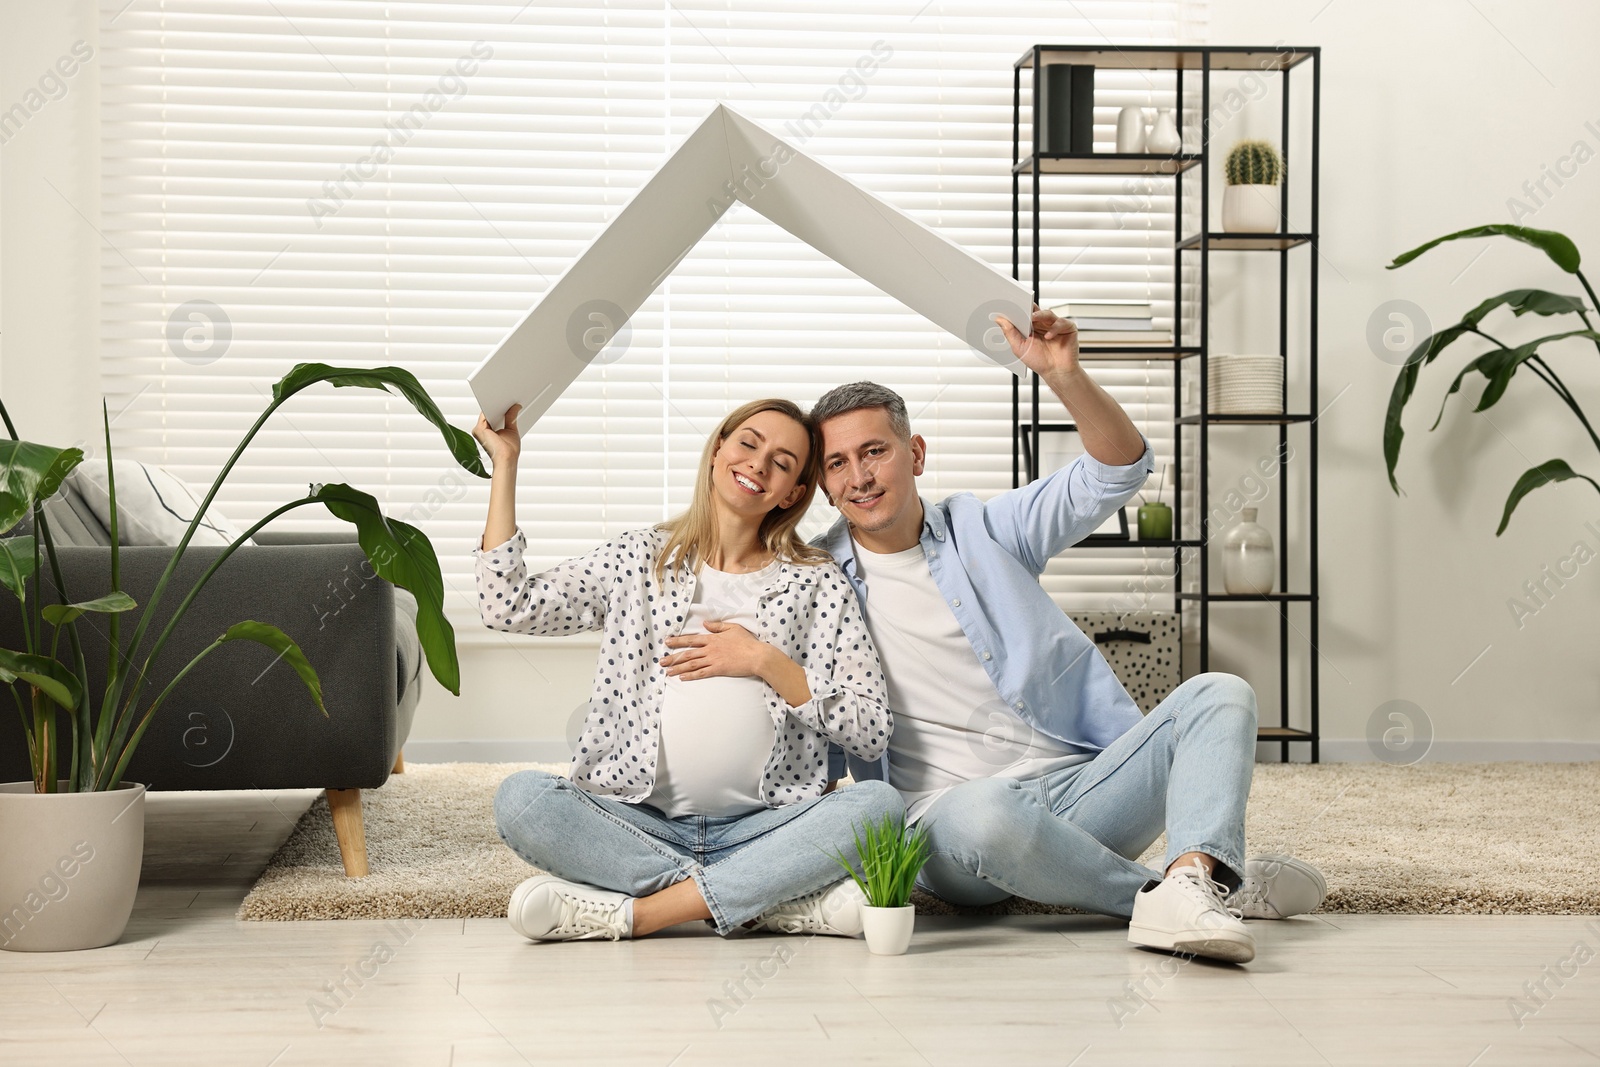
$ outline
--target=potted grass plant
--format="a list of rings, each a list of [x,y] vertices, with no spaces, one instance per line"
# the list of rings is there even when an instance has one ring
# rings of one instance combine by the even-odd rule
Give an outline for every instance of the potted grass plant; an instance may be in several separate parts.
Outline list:
[[[863,928],[869,950],[875,954],[898,955],[907,951],[914,924],[914,907],[910,902],[917,875],[929,859],[928,834],[923,824],[908,831],[902,816],[885,815],[880,822],[867,824],[855,834],[855,845],[860,864],[859,872],[842,854],[834,857],[866,895],[867,903],[863,910]]]
[[[442,575],[436,553],[421,530],[383,514],[373,496],[346,484],[313,485],[306,495],[275,508],[217,555],[154,634],[155,613],[187,547],[228,475],[265,422],[296,394],[316,384],[386,390],[400,395],[441,432],[456,463],[479,477],[486,477],[473,436],[449,424],[413,374],[399,368],[348,369],[308,362],[296,366],[274,386],[271,400],[216,476],[146,603],[141,606],[120,588],[115,477],[106,407],[102,405],[109,485],[110,591],[75,601],[67,588],[43,506],[84,458],[84,451],[21,440],[2,401],[0,416],[11,439],[0,441],[0,582],[19,603],[25,648],[0,650],[0,684],[9,689],[22,718],[33,781],[0,785],[0,949],[63,950],[99,947],[120,939],[131,912],[142,861],[144,785],[123,781],[131,758],[160,707],[202,659],[234,641],[251,641],[273,650],[301,679],[321,713],[327,715],[317,673],[292,636],[269,624],[244,619],[226,628],[153,694],[146,686],[168,640],[203,587],[236,549],[274,519],[294,509],[319,506],[355,526],[359,543],[377,575],[416,596],[419,641],[433,676],[459,696],[459,668],[452,629],[444,614]],[[77,626],[103,617],[109,638],[104,682],[94,689]],[[46,565],[61,602],[47,604],[39,580]],[[15,529],[31,513],[33,530],[22,534]],[[124,641],[120,627],[126,615],[132,632]]]
[[[1238,143],[1227,155],[1224,166],[1226,182],[1222,202],[1222,229],[1227,232],[1252,233],[1270,233],[1279,231],[1282,217],[1281,185],[1284,169],[1283,157],[1271,143],[1257,140],[1246,140]]]

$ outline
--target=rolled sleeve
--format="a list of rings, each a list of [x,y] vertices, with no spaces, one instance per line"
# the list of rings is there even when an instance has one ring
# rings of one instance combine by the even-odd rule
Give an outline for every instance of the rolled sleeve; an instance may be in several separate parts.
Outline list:
[[[1035,574],[1042,573],[1050,558],[1089,535],[1139,491],[1153,469],[1153,449],[1143,432],[1139,436],[1145,447],[1140,457],[1128,465],[1107,464],[1084,452],[1064,467],[1019,488],[998,495],[985,504],[984,519],[993,540]]]

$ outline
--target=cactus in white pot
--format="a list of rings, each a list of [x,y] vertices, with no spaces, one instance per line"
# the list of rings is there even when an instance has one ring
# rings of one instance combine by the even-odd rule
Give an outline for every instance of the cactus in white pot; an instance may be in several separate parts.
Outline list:
[[[1226,157],[1224,169],[1227,183],[1222,201],[1222,229],[1227,232],[1260,233],[1279,232],[1282,216],[1281,184],[1285,167],[1282,156],[1273,144],[1257,140],[1247,140],[1237,143]]]

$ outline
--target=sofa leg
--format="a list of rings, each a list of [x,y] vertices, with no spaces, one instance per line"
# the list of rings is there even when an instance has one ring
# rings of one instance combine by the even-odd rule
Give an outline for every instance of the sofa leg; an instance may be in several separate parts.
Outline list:
[[[403,750],[397,756],[392,772],[394,774],[404,774],[405,768],[403,757]]]
[[[363,877],[369,874],[367,854],[365,842],[360,789],[330,789],[326,792],[344,867],[347,877]]]

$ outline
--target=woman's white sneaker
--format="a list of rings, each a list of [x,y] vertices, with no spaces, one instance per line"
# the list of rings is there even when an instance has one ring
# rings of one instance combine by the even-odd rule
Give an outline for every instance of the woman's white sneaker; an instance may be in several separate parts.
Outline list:
[[[532,940],[625,939],[633,934],[627,895],[565,880],[547,874],[533,877],[516,886],[510,898],[507,914],[510,924],[517,933]]]
[[[1128,936],[1131,943],[1185,955],[1197,955],[1238,963],[1249,962],[1254,956],[1254,939],[1235,909],[1231,909],[1223,902],[1227,887],[1218,882],[1196,861],[1175,868],[1159,882],[1151,882],[1136,894]]]
[[[1247,858],[1245,874],[1240,886],[1225,901],[1230,907],[1237,908],[1245,919],[1282,919],[1315,911],[1325,899],[1327,890],[1326,881],[1322,873],[1310,864],[1287,855],[1265,854]]]
[[[863,933],[863,908],[866,903],[865,895],[853,879],[847,878],[825,888],[770,908],[753,921],[752,930],[791,934],[801,933],[856,937]]]

